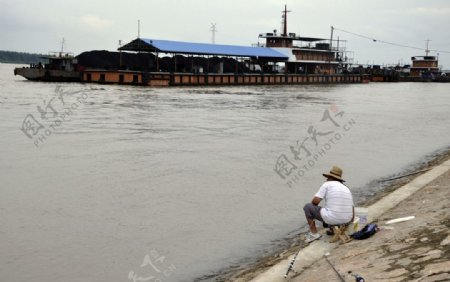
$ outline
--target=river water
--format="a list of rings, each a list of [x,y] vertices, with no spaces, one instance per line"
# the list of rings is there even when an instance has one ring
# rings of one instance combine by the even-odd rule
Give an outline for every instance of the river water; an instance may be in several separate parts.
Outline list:
[[[358,201],[381,189],[375,180],[406,172],[427,156],[450,146],[450,84],[412,83],[379,83],[324,86],[277,86],[202,88],[154,88],[102,85],[29,82],[13,75],[13,65],[0,64],[0,180],[0,281],[145,281],[191,281],[249,261],[271,249],[277,240],[300,230],[306,224],[301,209],[312,197],[324,179],[321,175],[335,164],[343,168],[344,176]]]

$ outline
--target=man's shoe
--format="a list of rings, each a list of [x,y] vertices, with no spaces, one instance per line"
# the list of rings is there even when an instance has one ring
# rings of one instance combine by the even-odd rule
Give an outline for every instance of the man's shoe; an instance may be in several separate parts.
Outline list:
[[[312,233],[310,232],[306,234],[306,238],[305,242],[308,243],[309,243],[320,238],[321,236],[321,234],[317,233]]]
[[[330,229],[326,231],[326,234],[330,236],[333,236],[334,235],[334,231],[331,227]]]

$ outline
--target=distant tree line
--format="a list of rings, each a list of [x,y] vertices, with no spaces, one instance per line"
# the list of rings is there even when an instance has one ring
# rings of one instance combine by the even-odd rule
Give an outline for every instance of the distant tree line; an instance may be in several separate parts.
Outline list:
[[[3,63],[7,63],[28,64],[34,64],[39,62],[43,60],[39,57],[44,55],[40,54],[37,54],[20,52],[8,51],[0,51],[0,62]]]

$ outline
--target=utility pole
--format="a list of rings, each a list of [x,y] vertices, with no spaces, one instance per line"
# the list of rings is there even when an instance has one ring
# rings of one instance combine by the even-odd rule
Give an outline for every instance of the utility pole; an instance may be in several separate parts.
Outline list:
[[[215,44],[215,38],[216,32],[218,32],[216,25],[217,27],[217,23],[211,23],[211,27],[210,30],[212,34],[212,44]]]

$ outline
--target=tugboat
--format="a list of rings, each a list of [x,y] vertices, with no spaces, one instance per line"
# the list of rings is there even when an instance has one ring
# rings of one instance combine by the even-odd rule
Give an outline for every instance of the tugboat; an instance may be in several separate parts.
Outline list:
[[[40,62],[37,64],[31,64],[29,67],[15,68],[13,74],[22,76],[29,80],[39,81],[62,82],[76,82],[81,81],[82,72],[78,69],[77,60],[72,53],[65,52],[63,51],[64,41],[63,39],[61,50],[60,52],[49,52],[49,55],[40,57],[42,59],[48,62],[43,64]]]
[[[411,58],[412,62],[412,65],[410,69],[410,77],[417,80],[424,81],[430,81],[434,80],[441,75],[440,70],[438,63],[438,58],[435,56],[430,56],[429,43],[430,39],[427,39],[426,42],[425,56],[416,56]]]
[[[412,66],[410,69],[410,76],[420,78],[424,80],[429,80],[440,75],[440,70],[438,66],[438,59],[434,56],[429,56],[428,54],[425,56],[416,56],[411,58],[412,62]]]

